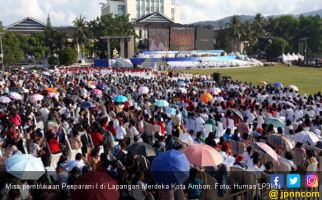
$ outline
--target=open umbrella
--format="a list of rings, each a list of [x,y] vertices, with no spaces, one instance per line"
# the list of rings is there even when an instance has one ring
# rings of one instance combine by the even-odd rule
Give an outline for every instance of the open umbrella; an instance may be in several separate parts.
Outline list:
[[[59,93],[48,93],[48,95],[49,97],[58,99],[59,97]]]
[[[222,155],[216,150],[208,145],[200,144],[193,144],[195,145],[191,145],[184,149],[183,151],[187,157],[190,163],[200,167],[215,166],[219,165],[219,164],[223,163],[224,159]]]
[[[260,81],[260,84],[267,86],[265,85],[269,84],[265,81]]]
[[[257,143],[253,143],[252,145],[254,149],[257,149],[262,151],[262,152],[267,154],[275,160],[278,161],[278,157],[279,157],[277,153],[269,146],[265,143],[259,142],[255,142]]]
[[[183,142],[189,145],[192,145],[193,144],[193,140],[191,136],[187,133],[183,133],[185,134],[180,134],[179,139]]]
[[[99,96],[103,94],[103,92],[101,90],[97,89],[93,89],[92,91],[91,89],[91,94],[94,95],[95,95]]]
[[[48,72],[44,71],[43,73],[42,71],[42,75],[49,76],[50,76],[52,75]]]
[[[182,87],[181,87],[177,89],[177,91],[183,94],[186,94],[187,93],[187,89]]]
[[[285,86],[283,84],[279,82],[275,82],[274,84],[273,82],[273,87],[278,88],[282,88]]]
[[[0,103],[7,104],[11,102],[11,99],[9,97],[5,96],[1,96],[0,99]]]
[[[146,157],[151,157],[156,156],[155,152],[152,146],[146,143],[141,142],[137,142],[130,145],[127,149],[128,153],[131,155],[142,155]]]
[[[72,101],[75,102],[79,100],[81,98],[79,96],[75,95],[67,95],[66,97],[67,99]]]
[[[210,102],[213,98],[213,96],[209,93],[203,93],[200,97],[201,102],[206,103]]]
[[[48,88],[45,90],[49,93],[56,93],[57,91],[57,89],[53,88]]]
[[[95,108],[96,106],[96,104],[92,102],[88,101],[86,102],[82,102],[80,105],[81,108]]]
[[[8,89],[10,90],[9,91],[11,92],[24,93],[24,89],[20,87],[12,87]]]
[[[104,90],[108,88],[108,85],[104,83],[98,83],[96,86],[97,89]]]
[[[169,105],[169,103],[165,100],[157,100],[154,104],[155,106],[160,107],[168,107]]]
[[[288,102],[284,102],[283,104],[291,107],[292,108],[296,108],[296,107],[293,103],[286,101]]]
[[[149,89],[147,87],[143,86],[139,88],[139,93],[141,94],[145,94],[149,93]]]
[[[294,147],[293,143],[287,138],[284,136],[280,134],[272,134],[267,136],[267,140],[268,144],[277,148],[278,149],[282,148],[281,147],[287,151],[288,152],[290,152]]]
[[[281,119],[277,118],[265,118],[264,122],[266,123],[264,124],[272,124],[274,127],[279,128],[279,127],[284,128],[284,126],[285,126],[283,121]]]
[[[235,114],[242,120],[243,120],[243,114],[238,110],[234,108],[230,110]]]
[[[10,92],[8,95],[11,99],[17,100],[21,100],[24,98],[18,93],[14,92]]]
[[[214,89],[209,89],[208,92],[212,93],[214,95],[220,95],[218,94],[222,92],[220,88],[212,88]]]
[[[288,87],[289,89],[293,89],[294,91],[299,92],[299,90],[297,86],[293,85],[289,85]]]
[[[43,164],[40,158],[35,157],[30,154],[16,154],[9,158],[5,161],[6,171],[9,173],[22,180],[37,180],[45,173],[45,169]]]
[[[170,185],[175,184],[183,184],[189,177],[190,164],[186,156],[186,155],[179,151],[175,150],[170,150],[162,153],[154,159],[152,163],[151,172],[155,182],[158,184]]]
[[[167,108],[166,111],[167,114],[172,115],[176,115],[176,109],[174,108]]]
[[[185,87],[186,85],[186,84],[183,80],[179,80],[177,83],[178,86],[181,87]]]
[[[128,99],[126,96],[118,95],[113,98],[114,102],[120,103],[124,103],[129,100]]]
[[[117,181],[112,178],[105,173],[101,172],[93,172],[93,171],[85,173],[77,178],[73,184],[75,185],[82,186],[94,186],[93,188],[87,189],[86,188],[80,189],[71,190],[71,200],[87,199],[90,200],[118,200],[120,196],[120,195],[119,191],[115,188],[117,188]],[[99,186],[105,186],[102,188]],[[94,187],[97,185],[98,187]]]
[[[320,141],[320,137],[314,133],[309,131],[301,131],[303,132],[296,133],[294,136],[294,140],[295,142],[308,143],[313,146],[315,146],[318,141]]]
[[[39,94],[35,94],[31,96],[30,95],[29,101],[30,99],[31,103],[37,103],[35,102],[39,101],[43,100],[44,96]]]

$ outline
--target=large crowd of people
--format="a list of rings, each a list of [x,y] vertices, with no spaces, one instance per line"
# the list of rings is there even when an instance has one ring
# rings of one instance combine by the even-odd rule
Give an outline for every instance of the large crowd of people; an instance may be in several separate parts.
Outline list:
[[[122,189],[118,190],[119,198],[140,200],[147,199],[203,199],[207,191],[196,188],[160,190],[146,189],[142,185],[156,183],[150,167],[159,156],[173,150],[180,153],[193,145],[207,145],[219,154],[217,160],[219,164],[204,167],[191,164],[189,175],[184,184],[202,184],[211,179],[221,184],[229,184],[235,178],[227,175],[232,171],[255,174],[256,181],[265,181],[265,176],[275,171],[297,172],[316,171],[322,168],[320,164],[322,154],[321,129],[322,121],[321,94],[309,95],[301,95],[296,87],[282,87],[278,85],[257,85],[232,81],[215,82],[205,77],[171,77],[158,71],[125,69],[119,70],[88,68],[63,68],[47,71],[24,71],[23,69],[5,72],[0,83],[0,136],[2,173],[1,180],[1,198],[10,200],[19,199],[69,199],[73,197],[70,190],[44,190],[30,189],[22,190],[6,187],[6,183],[25,185],[39,183],[50,185],[76,184],[79,178],[91,172],[101,172],[113,179],[120,185],[136,185],[140,189],[134,190]],[[28,154],[41,159],[46,171],[38,180],[26,180],[13,175],[8,171],[7,160],[20,154]],[[216,195],[221,197],[235,192],[219,188],[215,190]],[[144,145],[148,150],[137,152],[130,147],[134,144]]]

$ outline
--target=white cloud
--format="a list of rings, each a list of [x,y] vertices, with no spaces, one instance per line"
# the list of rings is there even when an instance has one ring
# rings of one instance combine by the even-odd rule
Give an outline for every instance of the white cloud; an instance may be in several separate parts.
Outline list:
[[[187,23],[204,20],[215,20],[235,14],[244,14],[253,15],[259,12],[265,15],[278,14],[296,14],[322,8],[322,0],[239,0],[226,0],[222,1],[216,0],[178,0],[181,8],[182,22]],[[74,18],[80,15],[84,16],[87,20],[91,20],[100,15],[100,2],[105,2],[105,0],[0,0],[0,19],[3,23],[5,25],[15,22],[25,17],[33,17],[41,21],[46,22],[46,18],[49,14],[51,17],[52,24],[57,26],[62,25],[71,25]]]

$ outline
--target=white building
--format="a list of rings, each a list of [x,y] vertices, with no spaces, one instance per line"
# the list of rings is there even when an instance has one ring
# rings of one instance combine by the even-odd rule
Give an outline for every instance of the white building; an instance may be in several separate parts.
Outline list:
[[[152,13],[158,12],[166,16],[173,21],[180,24],[180,14],[179,5],[177,4],[177,0],[107,0],[107,3],[102,3],[101,11],[102,15],[110,14],[121,15],[125,15],[129,14],[130,21],[135,21],[144,17]]]

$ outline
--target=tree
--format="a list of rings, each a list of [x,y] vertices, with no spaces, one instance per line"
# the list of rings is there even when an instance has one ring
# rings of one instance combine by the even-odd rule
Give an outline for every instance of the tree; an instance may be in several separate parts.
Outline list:
[[[267,47],[266,54],[267,59],[272,60],[270,59],[274,59],[278,57],[287,51],[289,47],[289,42],[282,38],[277,38]]]
[[[66,47],[67,39],[66,34],[58,31],[56,30],[51,26],[50,18],[48,15],[46,28],[44,32],[45,36],[44,40],[46,48],[47,46],[48,48],[47,55],[45,56],[50,56],[58,52],[65,47]]]
[[[79,18],[76,18],[73,22],[73,24],[76,30],[74,34],[74,38],[77,45],[78,55],[80,54],[79,50],[79,46],[80,46],[81,54],[81,58],[85,57],[84,56],[84,46],[86,42],[87,44],[88,37],[88,33],[87,22],[85,21],[85,17],[82,17],[80,14]]]
[[[94,43],[92,50],[94,52],[104,58],[107,54],[106,49],[106,43],[102,42],[101,37],[104,36],[136,36],[134,26],[129,20],[129,16],[123,16],[113,15],[109,14],[111,15],[106,15],[99,17],[94,20],[89,22],[88,25],[90,33],[89,33],[91,38],[93,39]],[[119,41],[115,40],[111,40],[111,51],[115,48],[119,49]]]
[[[77,52],[72,48],[68,48],[70,47],[62,49],[59,53],[59,61],[60,65],[70,65],[76,62],[77,60]]]
[[[24,52],[21,48],[21,43],[17,35],[9,32],[5,34],[3,38],[3,49],[5,54],[4,59],[4,64],[7,65],[11,65],[23,62],[24,58]]]
[[[237,15],[233,15],[235,16],[232,16],[230,21],[231,25],[230,30],[231,28],[231,35],[233,39],[232,41],[233,45],[231,46],[233,46],[233,50],[237,49],[236,48],[236,44],[240,41],[242,34],[241,28],[241,23],[240,19]]]

